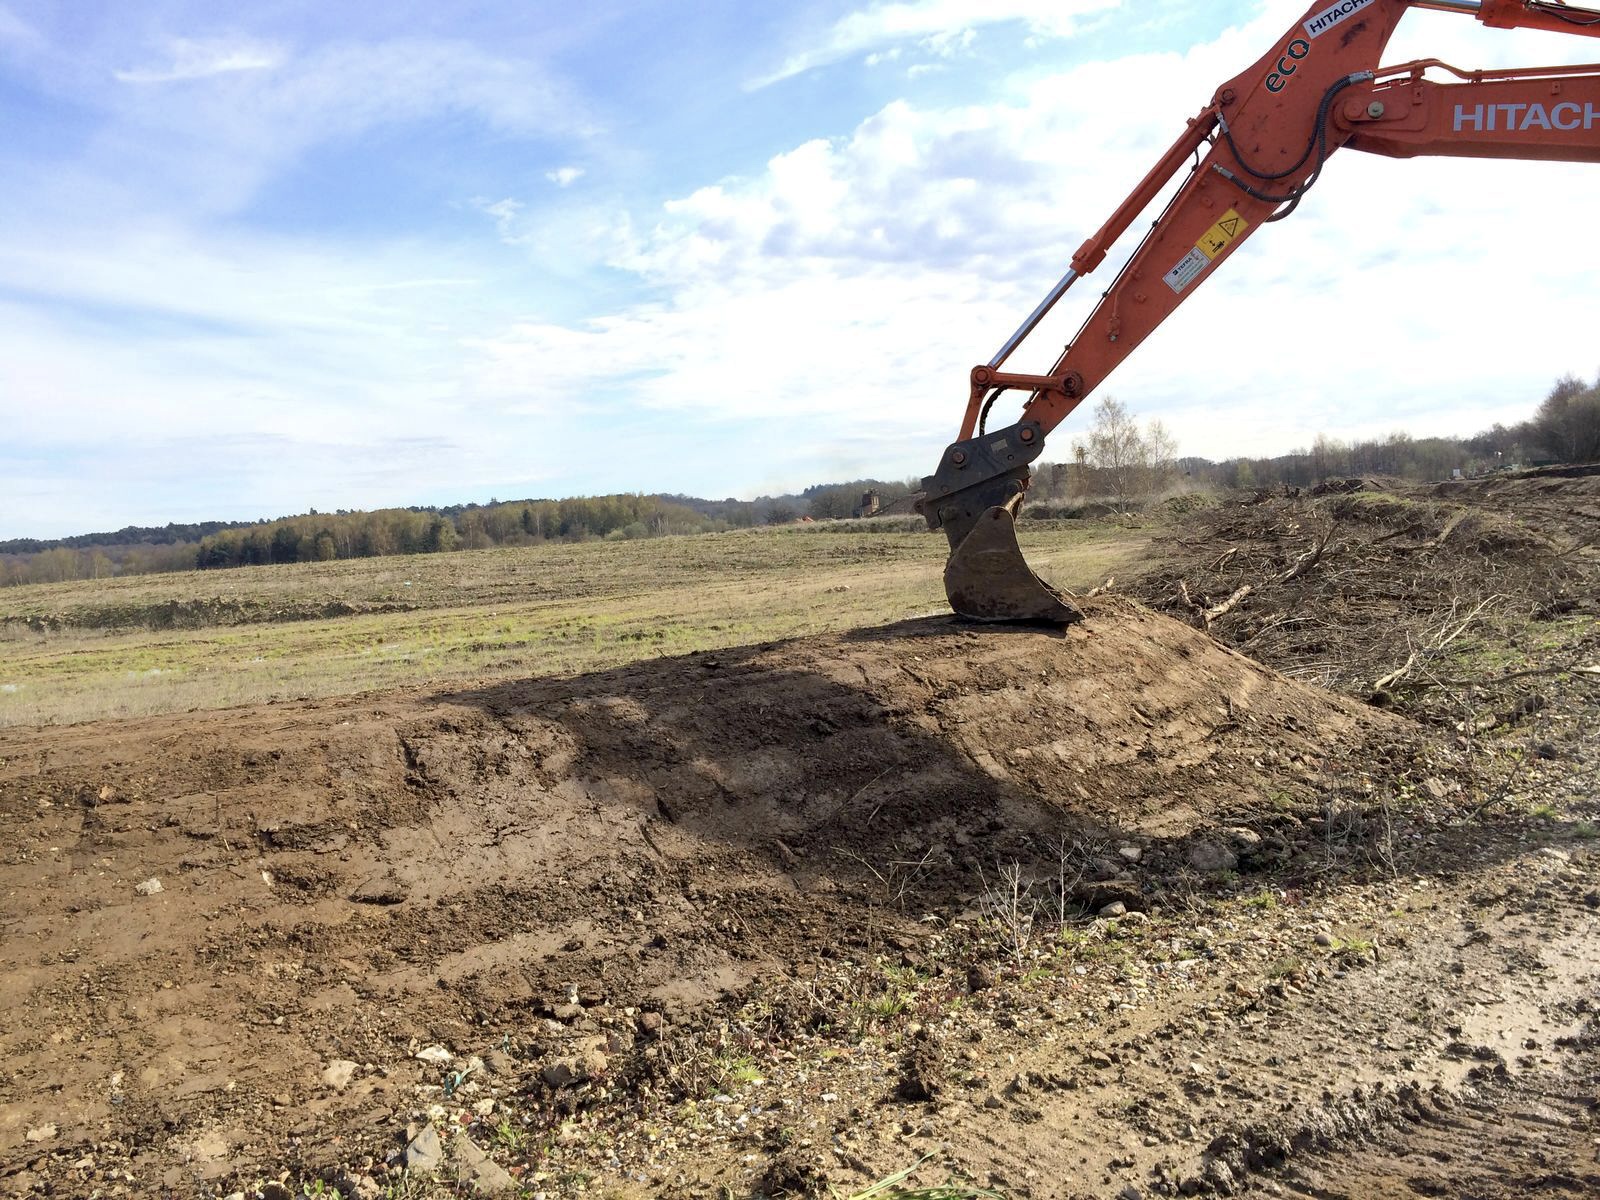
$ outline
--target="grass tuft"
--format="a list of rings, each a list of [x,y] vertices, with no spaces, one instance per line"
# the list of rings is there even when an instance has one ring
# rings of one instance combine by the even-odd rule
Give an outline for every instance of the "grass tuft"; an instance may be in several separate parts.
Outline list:
[[[1001,1194],[994,1191],[951,1182],[930,1187],[904,1187],[904,1182],[930,1159],[930,1154],[914,1164],[859,1191],[845,1195],[834,1190],[835,1200],[1006,1200]]]

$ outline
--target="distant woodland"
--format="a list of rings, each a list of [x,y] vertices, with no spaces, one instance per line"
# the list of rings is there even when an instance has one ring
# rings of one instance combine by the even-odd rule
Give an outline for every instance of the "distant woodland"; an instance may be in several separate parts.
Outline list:
[[[27,539],[0,542],[0,586],[67,581],[122,575],[331,560],[602,539],[631,539],[786,524],[799,520],[852,516],[866,493],[875,491],[885,502],[909,495],[909,484],[867,479],[843,484],[817,485],[797,494],[746,501],[731,498],[719,501],[671,495],[616,495],[555,500],[537,499],[452,506],[306,514],[252,522],[137,528],[50,541]]]
[[[215,522],[122,530],[53,540],[19,539],[0,543],[0,586],[165,572],[604,539],[634,539],[859,516],[870,493],[866,515],[909,512],[915,481],[862,480],[814,486],[794,495],[715,501],[680,495],[619,495],[355,512],[317,513],[240,523]],[[1345,442],[1319,435],[1311,447],[1274,458],[1235,458],[1220,463],[1176,456],[1176,447],[1157,421],[1141,426],[1123,406],[1110,399],[1100,401],[1086,437],[1072,446],[1073,461],[1040,466],[1029,497],[1035,513],[1057,516],[1098,500],[1113,508],[1135,508],[1143,499],[1176,491],[1313,485],[1325,478],[1376,475],[1415,479],[1439,479],[1551,462],[1600,462],[1600,384],[1569,377],[1557,382],[1532,419],[1514,426],[1499,425],[1470,438],[1413,438],[1400,432],[1380,440]]]

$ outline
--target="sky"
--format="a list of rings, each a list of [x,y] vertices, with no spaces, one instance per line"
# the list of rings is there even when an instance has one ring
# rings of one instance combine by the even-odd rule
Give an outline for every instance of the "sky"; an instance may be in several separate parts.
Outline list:
[[[1217,86],[1269,49],[1307,4],[1132,0],[618,0],[418,2],[0,0],[0,538],[352,508],[631,491],[750,497],[857,477],[906,478],[930,472],[960,423],[970,366],[987,361]],[[1170,428],[1185,455],[1279,454],[1328,436],[1463,434],[1528,416],[1558,376],[1600,370],[1593,323],[1600,243],[1570,234],[1600,207],[1600,168],[1560,164],[1337,158],[1295,216],[1250,241],[1101,390]],[[1458,15],[1409,13],[1386,61],[1434,57],[1473,68],[1590,61],[1594,39],[1491,30]],[[1095,286],[1073,291],[1009,367],[1044,371],[1093,305]],[[1083,410],[1054,434],[1045,458],[1067,459]]]

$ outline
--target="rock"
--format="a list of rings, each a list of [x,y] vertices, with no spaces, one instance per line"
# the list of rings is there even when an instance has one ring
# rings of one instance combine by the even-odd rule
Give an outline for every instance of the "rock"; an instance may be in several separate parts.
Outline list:
[[[581,1077],[581,1069],[574,1059],[559,1059],[546,1064],[541,1070],[541,1076],[545,1083],[553,1088],[562,1088],[579,1081]]]
[[[448,1049],[440,1045],[430,1045],[418,1051],[414,1056],[418,1060],[438,1065],[447,1065],[454,1061],[455,1055]]]
[[[39,1143],[54,1139],[58,1133],[58,1126],[52,1122],[40,1126],[28,1129],[25,1134],[25,1140],[31,1143]]]
[[[498,1048],[494,1048],[485,1052],[483,1056],[486,1068],[491,1074],[502,1077],[511,1075],[515,1072],[517,1061],[515,1057],[507,1051]]]
[[[258,1193],[260,1200],[296,1200],[296,1194],[286,1185],[280,1181],[271,1180],[262,1185]]]
[[[336,1091],[342,1091],[349,1085],[358,1069],[358,1064],[348,1060],[335,1059],[330,1061],[321,1075],[322,1084]]]
[[[1237,855],[1246,856],[1254,852],[1260,847],[1262,840],[1261,836],[1254,831],[1244,827],[1232,827],[1223,831],[1228,840],[1231,847]]]
[[[583,1015],[583,1007],[579,1004],[574,1003],[570,1004],[560,1004],[552,1006],[551,1013],[553,1019],[569,1024],[575,1021]]]
[[[1119,847],[1118,855],[1126,862],[1132,864],[1137,864],[1143,859],[1143,851],[1140,847],[1132,845]]]
[[[1086,1056],[1086,1062],[1090,1065],[1100,1069],[1109,1069],[1114,1065],[1112,1059],[1104,1053],[1100,1052],[1092,1052]]]
[[[1004,1107],[1003,1101],[997,1096],[992,1093],[985,1098],[982,1106],[987,1110],[997,1110]]]
[[[1431,776],[1422,783],[1422,790],[1435,802],[1443,801],[1448,795],[1448,790],[1445,784],[1437,778]]]
[[[165,890],[159,878],[151,878],[136,885],[135,890],[138,895],[145,897],[153,896],[161,893]]]
[[[382,1200],[384,1189],[370,1175],[346,1175],[343,1181],[343,1191],[352,1200]]]
[[[416,1135],[406,1147],[405,1156],[405,1164],[408,1169],[423,1172],[433,1172],[443,1163],[444,1153],[437,1131],[430,1124]]]
[[[229,1141],[220,1131],[210,1130],[200,1134],[185,1147],[191,1158],[204,1162],[215,1162],[226,1158],[232,1148]]]
[[[1223,1195],[1231,1195],[1236,1189],[1236,1177],[1229,1164],[1220,1160],[1214,1160],[1207,1165],[1205,1180],[1212,1190]]]
[[[1126,904],[1121,901],[1115,901],[1101,908],[1098,915],[1102,917],[1113,918],[1125,916],[1128,912]]]
[[[1325,931],[1320,931],[1315,936],[1315,941],[1318,946],[1326,948],[1330,948],[1334,946],[1335,940],[1330,934]]]
[[[479,1147],[462,1133],[455,1139],[452,1154],[460,1182],[466,1184],[470,1194],[490,1196],[510,1195],[516,1191],[517,1184],[514,1178],[496,1163]]]
[[[365,879],[350,893],[350,899],[356,903],[386,906],[396,905],[404,902],[407,898],[406,888],[392,872],[380,872]]]
[[[656,1040],[661,1037],[665,1022],[662,1013],[647,1010],[639,1015],[637,1023],[640,1034],[650,1040]]]
[[[942,1095],[946,1087],[946,1071],[942,1051],[937,1038],[923,1030],[913,1040],[901,1063],[902,1076],[897,1088],[898,1095],[903,1099],[914,1102],[933,1102]]]
[[[1118,859],[1114,859],[1106,857],[1100,857],[1093,860],[1093,879],[1097,882],[1106,881],[1119,877],[1127,864]]]
[[[1196,870],[1205,873],[1210,873],[1234,870],[1238,865],[1237,856],[1232,850],[1218,842],[1206,841],[1197,841],[1191,845],[1188,855],[1190,865]]]
[[[1122,1188],[1118,1194],[1119,1200],[1143,1200],[1143,1194],[1137,1186],[1129,1184]]]
[[[1142,909],[1145,903],[1138,881],[1130,876],[1121,875],[1114,878],[1082,885],[1074,890],[1074,899],[1095,913],[1107,905],[1120,902],[1130,911]]]

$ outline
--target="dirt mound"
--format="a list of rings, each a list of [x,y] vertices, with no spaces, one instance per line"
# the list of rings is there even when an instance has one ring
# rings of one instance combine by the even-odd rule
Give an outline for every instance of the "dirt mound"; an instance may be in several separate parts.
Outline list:
[[[1315,497],[1370,492],[1380,492],[1388,490],[1389,486],[1384,481],[1373,478],[1349,478],[1326,480],[1311,488],[1309,494]],[[1258,497],[1267,497],[1271,493],[1257,492]]]
[[[1403,490],[1335,490],[1320,496],[1262,496],[1192,514],[1157,546],[1156,565],[1128,588],[1151,606],[1206,628],[1216,637],[1287,673],[1364,698],[1414,681],[1447,647],[1457,654],[1470,643],[1497,644],[1538,614],[1569,613],[1592,602],[1593,569],[1584,544],[1569,537],[1582,526],[1549,519],[1554,506],[1571,513],[1578,494],[1591,480],[1546,479],[1472,483]]]
[[[167,630],[197,630],[206,628],[280,622],[325,620],[333,618],[410,611],[416,606],[396,603],[352,603],[341,599],[308,597],[285,602],[254,597],[208,597],[93,604],[59,611],[0,615],[0,632],[13,627],[43,634],[79,629],[115,631],[132,629]]]
[[[1556,467],[1512,475],[1497,475],[1473,480],[1441,482],[1432,489],[1433,497],[1455,504],[1499,511],[1510,510],[1571,543],[1593,544],[1600,517],[1600,463],[1583,466]]]
[[[1142,877],[1099,864],[1089,884],[1128,899],[1196,868],[1192,850],[1231,828],[1319,794],[1327,755],[1370,764],[1406,741],[1398,721],[1280,677],[1192,629],[1118,598],[1087,603],[1088,622],[1064,632],[974,629],[940,618],[839,636],[640,664],[599,675],[447,693],[321,702],[0,735],[0,814],[12,849],[0,870],[9,1005],[0,1017],[0,1058],[9,1068],[0,1125],[0,1161],[26,1161],[46,1124],[62,1145],[113,1138],[151,1146],[151,1178],[238,1174],[272,1143],[331,1114],[387,1114],[411,1100],[419,1046],[485,1043],[538,1022],[639,1006],[675,1019],[769,972],[916,928],[916,916],[968,904],[1002,862],[1053,868],[1066,843],[1130,841],[1146,849]]]

